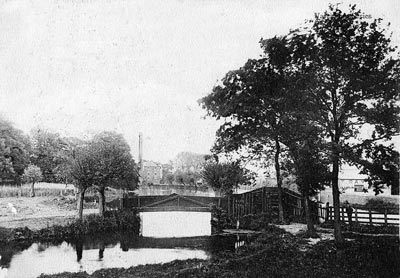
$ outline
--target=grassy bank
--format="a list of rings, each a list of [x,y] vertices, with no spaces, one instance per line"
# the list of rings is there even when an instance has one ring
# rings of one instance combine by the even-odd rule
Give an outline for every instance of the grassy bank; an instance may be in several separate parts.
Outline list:
[[[100,217],[97,215],[88,215],[82,220],[74,220],[64,225],[56,225],[37,230],[32,230],[26,227],[22,228],[9,229],[5,228],[0,228],[0,242],[7,243],[11,242],[18,243],[22,242],[45,241],[49,241],[71,239],[77,238],[86,235],[95,235],[105,233],[123,231],[130,231],[135,234],[139,234],[140,223],[140,219],[138,215],[135,211],[107,211],[104,218]]]
[[[84,273],[65,273],[54,275],[42,275],[41,278],[98,277],[123,277],[127,278],[142,277],[297,277],[316,277],[320,278],[327,277],[399,277],[400,273],[400,262],[399,242],[398,238],[373,238],[365,237],[348,241],[340,248],[332,241],[322,241],[314,245],[308,244],[306,240],[287,233],[275,227],[270,226],[265,229],[263,234],[259,235],[256,240],[234,252],[225,252],[208,261],[198,260],[176,261],[165,264],[150,265],[134,267],[126,269],[120,268],[98,270],[91,275]]]

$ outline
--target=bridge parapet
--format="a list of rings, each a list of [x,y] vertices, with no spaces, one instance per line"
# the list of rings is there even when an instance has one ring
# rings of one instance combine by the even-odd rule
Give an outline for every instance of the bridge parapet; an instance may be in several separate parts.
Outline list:
[[[184,196],[192,196],[215,197],[221,197],[220,193],[215,191],[211,188],[204,186],[196,186],[174,185],[159,184],[157,185],[141,185],[138,189],[134,191],[137,195],[142,196],[153,196],[157,195],[166,196],[173,194],[178,194]]]
[[[221,206],[227,205],[227,199],[220,197],[190,196],[184,196],[176,194],[172,194],[168,196],[162,196],[158,195],[154,196],[136,196],[128,198],[125,202],[125,208],[135,208],[141,211],[210,211],[212,204],[216,205]]]

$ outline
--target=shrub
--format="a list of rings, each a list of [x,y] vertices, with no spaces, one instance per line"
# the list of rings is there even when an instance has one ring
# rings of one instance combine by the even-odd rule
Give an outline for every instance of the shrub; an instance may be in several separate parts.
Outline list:
[[[387,201],[382,199],[371,199],[373,198],[369,199],[368,200],[365,205],[366,208],[370,208],[374,210],[379,212],[384,213],[385,209],[394,210],[396,210],[398,214],[399,210],[399,206],[398,205]]]
[[[218,233],[222,232],[223,229],[233,228],[236,224],[235,225],[236,222],[234,218],[229,215],[226,211],[219,207],[213,204],[211,207],[212,220],[211,221],[212,229]]]

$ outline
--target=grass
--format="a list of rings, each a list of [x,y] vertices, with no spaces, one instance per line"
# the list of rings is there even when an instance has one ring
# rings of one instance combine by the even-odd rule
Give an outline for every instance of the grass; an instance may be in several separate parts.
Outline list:
[[[97,215],[86,215],[83,220],[74,220],[65,225],[55,225],[38,230],[32,230],[26,227],[22,228],[9,229],[5,228],[0,228],[0,242],[24,242],[47,241],[73,239],[86,235],[96,235],[105,233],[129,231],[135,234],[139,234],[140,222],[139,215],[134,211],[106,211],[105,216],[101,217]]]
[[[41,182],[43,183],[37,183],[34,185],[35,191],[35,196],[40,197],[48,197],[65,196],[69,195],[74,196],[75,194],[75,187],[71,184],[47,183]],[[0,198],[17,197],[30,197],[31,184],[24,184],[20,187],[15,185],[0,185]],[[111,189],[106,191],[107,198],[114,198],[119,196],[119,191]],[[85,196],[89,198],[97,194],[93,188],[89,188],[86,192]]]
[[[34,185],[35,189],[35,195],[40,197],[49,196],[57,196],[74,195],[74,185],[69,185],[53,183],[38,183]],[[0,198],[15,197],[30,197],[31,184],[23,184],[21,187],[13,185],[0,185]]]

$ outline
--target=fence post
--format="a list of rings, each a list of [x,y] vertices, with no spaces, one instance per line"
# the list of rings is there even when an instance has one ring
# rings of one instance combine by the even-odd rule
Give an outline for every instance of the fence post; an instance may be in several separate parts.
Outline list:
[[[325,208],[326,213],[325,214],[325,221],[329,221],[330,212],[329,209],[329,202],[327,202]]]
[[[349,226],[352,227],[352,216],[353,208],[349,206],[346,208],[346,211],[348,220]]]
[[[343,206],[341,209],[342,216],[342,220],[345,224],[346,223],[345,218],[345,209]]]
[[[357,225],[358,223],[358,210],[359,209],[355,208],[355,221]]]
[[[231,201],[231,197],[232,196],[228,195],[227,202],[227,211],[229,216],[233,215],[231,213],[231,208],[230,207],[231,203],[230,199]]]
[[[265,188],[263,188],[261,192],[261,210],[263,214],[265,211]]]
[[[384,222],[386,226],[387,224],[387,208],[385,208],[384,213]]]
[[[372,225],[372,215],[371,208],[369,208],[369,224]]]

